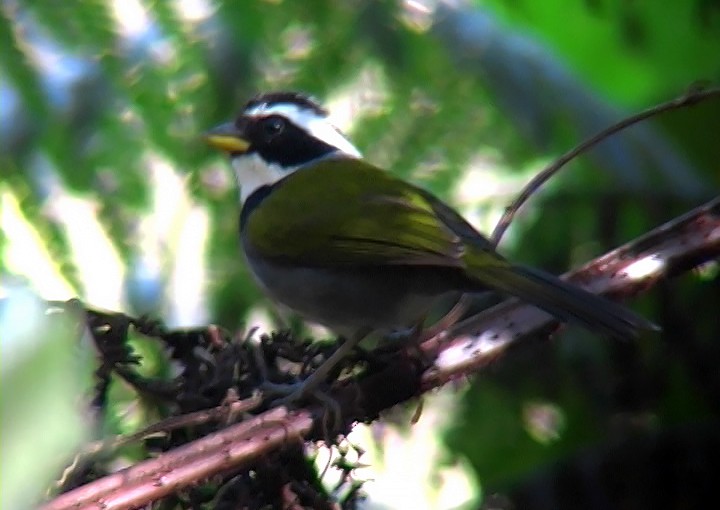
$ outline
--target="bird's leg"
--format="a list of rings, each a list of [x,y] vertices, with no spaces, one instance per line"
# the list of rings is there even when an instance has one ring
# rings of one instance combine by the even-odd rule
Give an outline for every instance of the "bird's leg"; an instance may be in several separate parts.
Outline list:
[[[448,329],[459,321],[468,308],[471,300],[467,294],[463,294],[451,309],[437,322],[424,330],[419,343],[421,343],[432,338]]]
[[[279,403],[290,403],[298,401],[309,395],[317,395],[316,389],[327,377],[334,368],[366,337],[370,330],[366,329],[362,329],[349,339],[343,343],[314,371],[304,380],[299,382],[288,384],[273,383],[266,379],[262,385],[262,389],[266,395],[280,395],[283,397],[278,400]]]
[[[363,328],[352,337],[348,339],[334,351],[330,357],[326,360],[309,376],[304,380],[296,385],[297,389],[287,396],[281,401],[293,402],[301,399],[307,395],[313,393],[318,386],[326,379],[328,375],[367,335],[369,331]]]
[[[467,310],[471,301],[467,294],[463,294],[448,312],[435,323],[427,327],[424,326],[426,316],[424,316],[412,327],[406,330],[397,331],[387,336],[394,348],[398,345],[404,345],[417,346],[422,344],[427,340],[431,339],[456,324]]]

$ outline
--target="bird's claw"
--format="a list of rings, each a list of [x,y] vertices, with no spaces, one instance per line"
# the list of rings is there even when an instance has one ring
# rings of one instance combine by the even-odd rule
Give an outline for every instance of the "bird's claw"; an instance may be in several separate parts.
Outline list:
[[[305,381],[300,382],[283,384],[266,381],[260,385],[265,399],[275,396],[280,397],[269,400],[269,405],[274,406],[287,406],[296,405],[300,402],[311,398],[321,403],[326,411],[323,422],[326,432],[338,428],[342,425],[342,414],[340,404],[328,394],[317,389],[309,388],[305,385]],[[332,420],[329,424],[327,418],[331,414]]]

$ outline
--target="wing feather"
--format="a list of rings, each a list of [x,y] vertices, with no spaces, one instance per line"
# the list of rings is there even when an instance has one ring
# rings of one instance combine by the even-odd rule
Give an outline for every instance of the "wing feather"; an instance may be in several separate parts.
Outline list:
[[[263,201],[248,217],[246,235],[253,250],[263,256],[307,266],[398,265],[429,265],[462,267],[465,250],[461,237],[439,217],[427,193],[393,177],[379,169],[359,160],[330,159],[319,163],[310,168],[298,170],[279,182]]]

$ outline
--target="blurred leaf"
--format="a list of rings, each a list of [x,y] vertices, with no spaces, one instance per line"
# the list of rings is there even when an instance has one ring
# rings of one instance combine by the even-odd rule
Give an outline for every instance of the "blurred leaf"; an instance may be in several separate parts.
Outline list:
[[[88,435],[91,424],[81,402],[77,399],[90,380],[90,360],[78,349],[78,317],[70,317],[67,313],[52,315],[46,313],[44,303],[26,291],[18,290],[0,304],[0,337],[2,341],[2,377],[0,382],[2,429],[2,508],[33,509],[51,482],[56,479],[60,470],[72,457],[75,450]]]

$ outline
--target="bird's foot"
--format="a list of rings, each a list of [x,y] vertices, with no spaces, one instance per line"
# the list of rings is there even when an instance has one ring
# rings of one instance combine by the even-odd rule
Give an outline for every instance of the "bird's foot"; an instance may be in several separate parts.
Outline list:
[[[276,383],[269,381],[263,381],[260,385],[264,400],[274,403],[278,402],[284,404],[295,403],[303,399],[305,392],[303,389],[303,381],[292,383]]]
[[[420,322],[412,327],[404,329],[395,330],[387,334],[384,338],[381,345],[375,350],[380,353],[389,352],[394,352],[398,350],[419,345],[423,337],[423,327],[422,322]]]
[[[342,423],[342,416],[340,406],[337,401],[318,388],[326,382],[328,378],[337,367],[365,336],[367,332],[361,331],[354,337],[344,342],[304,380],[293,383],[271,383],[266,376],[260,386],[266,398],[271,397],[270,405],[295,405],[309,398],[313,398],[321,402],[328,411],[324,416],[332,416],[332,423],[325,422],[326,431],[340,427]],[[272,399],[273,395],[280,397]]]
[[[269,405],[274,406],[284,405],[287,406],[296,406],[301,402],[309,400],[315,400],[321,403],[325,411],[323,420],[324,428],[327,436],[330,437],[329,431],[339,429],[343,424],[341,408],[338,402],[325,392],[317,389],[309,377],[307,380],[294,383],[274,383],[267,381],[261,384],[264,399],[269,399]]]

